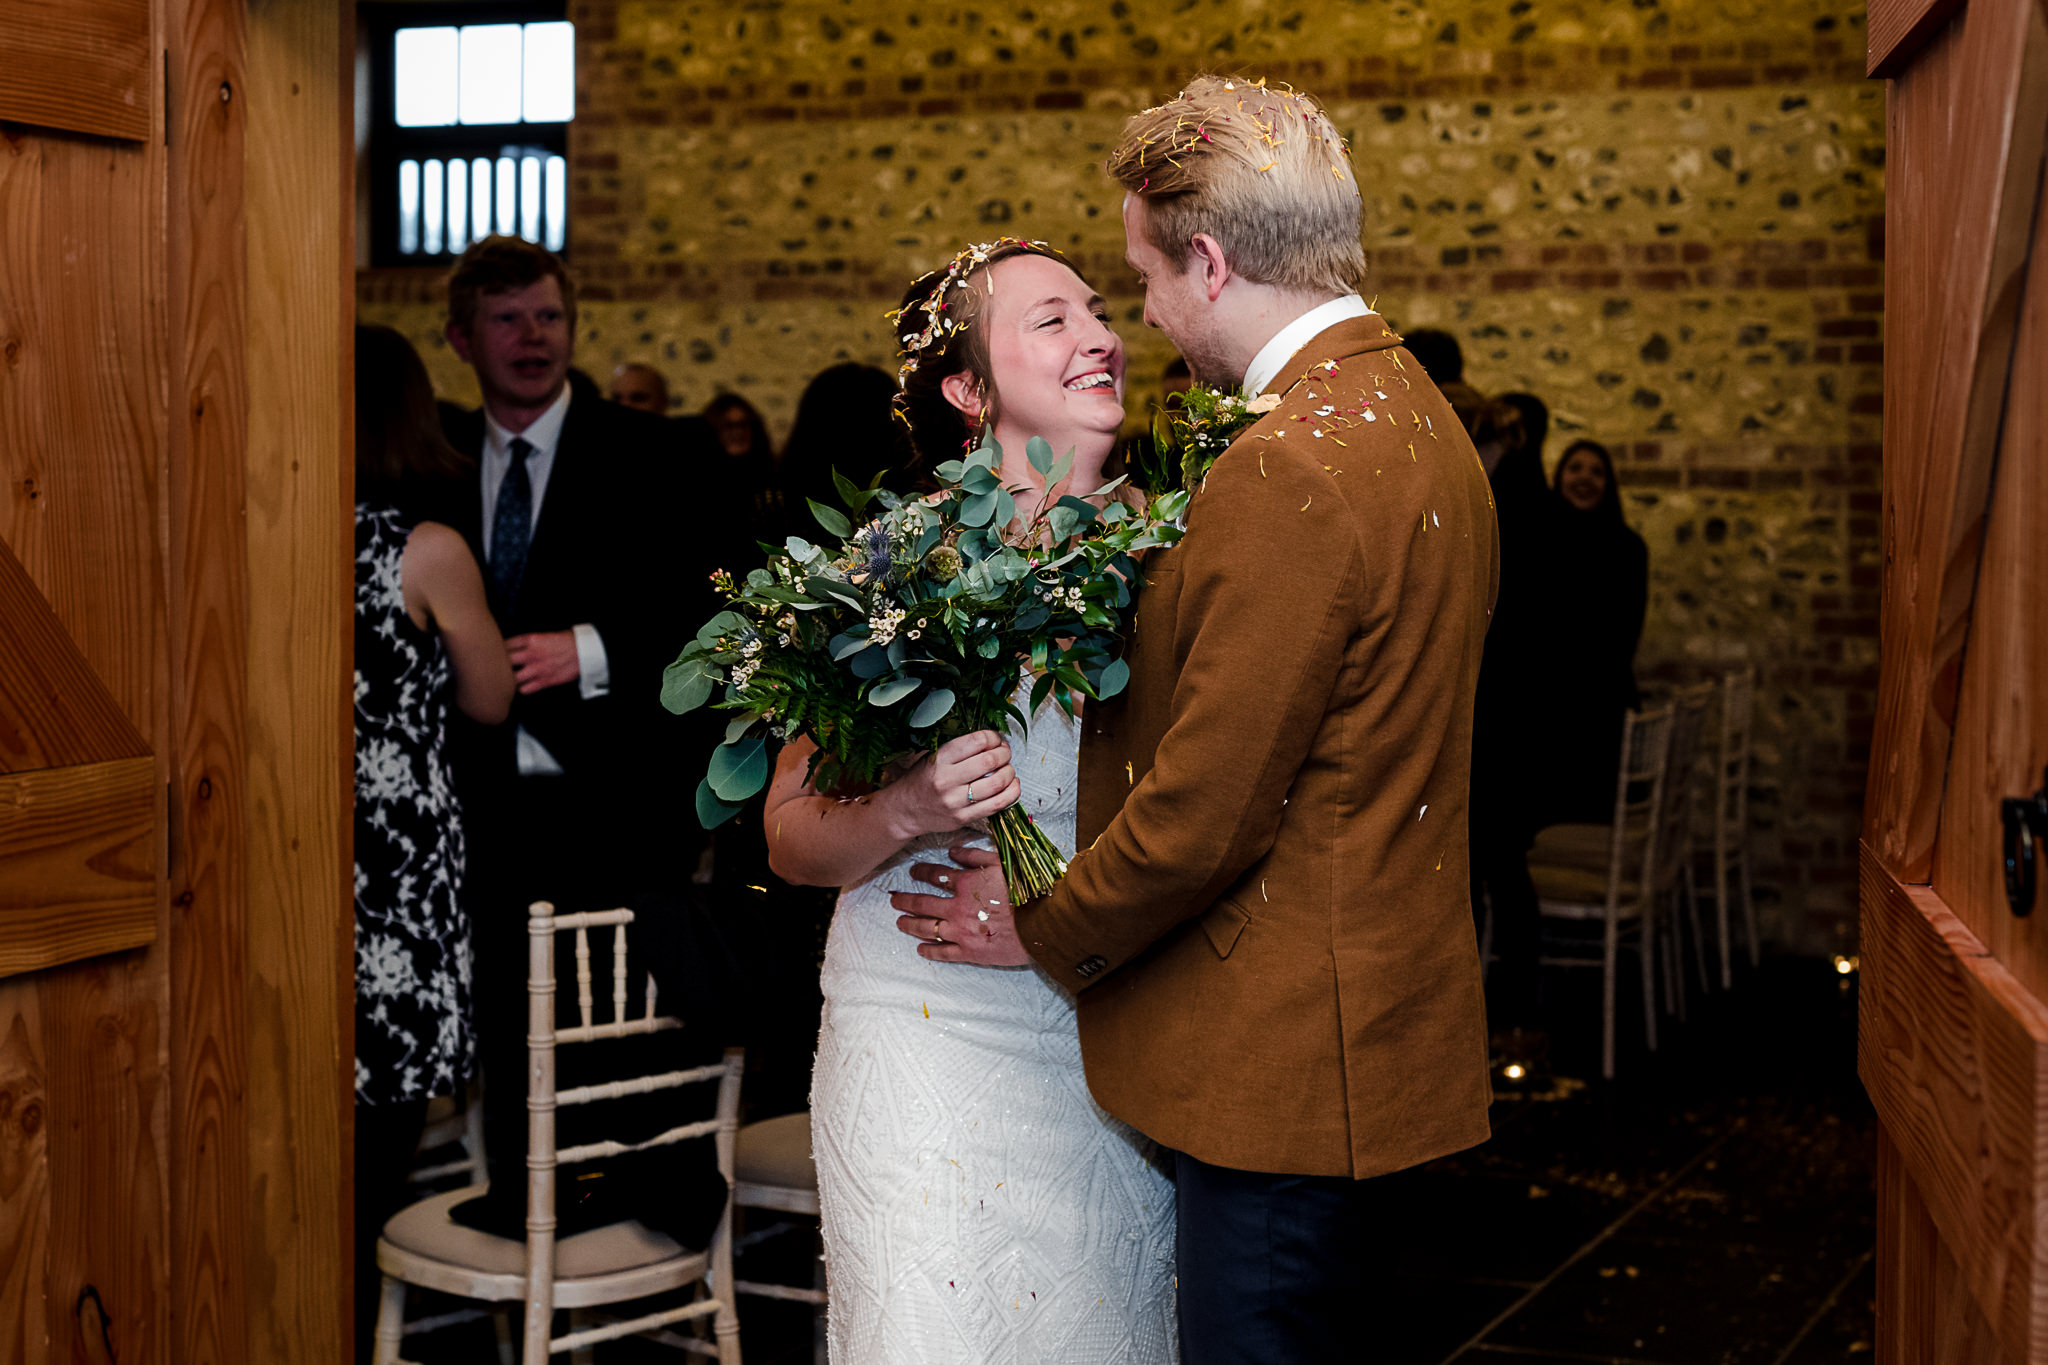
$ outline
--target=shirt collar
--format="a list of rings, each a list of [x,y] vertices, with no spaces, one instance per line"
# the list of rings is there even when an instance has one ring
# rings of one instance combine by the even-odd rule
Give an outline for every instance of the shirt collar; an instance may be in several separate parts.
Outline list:
[[[521,432],[512,433],[495,421],[486,406],[485,413],[486,429],[489,442],[494,452],[509,452],[509,443],[516,438],[524,438],[533,449],[532,454],[543,458],[551,457],[559,441],[574,387],[565,381],[562,391],[554,403]]]
[[[1245,395],[1255,397],[1264,392],[1294,355],[1315,336],[1342,321],[1367,315],[1372,311],[1358,294],[1352,293],[1328,301],[1300,315],[1274,335],[1255,356],[1248,367],[1241,387]]]

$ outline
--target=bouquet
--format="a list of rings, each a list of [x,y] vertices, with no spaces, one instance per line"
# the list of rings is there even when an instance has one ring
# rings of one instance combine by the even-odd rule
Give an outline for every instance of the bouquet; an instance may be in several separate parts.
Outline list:
[[[848,800],[877,789],[893,764],[976,730],[1028,727],[1028,718],[1048,696],[1073,715],[1075,694],[1104,700],[1122,690],[1130,671],[1120,655],[1139,551],[1176,542],[1185,493],[1167,493],[1140,512],[1115,499],[1100,509],[1087,499],[1115,492],[1120,478],[1085,496],[1063,495],[1020,522],[1013,490],[1000,485],[1002,450],[992,439],[962,458],[937,467],[938,495],[909,501],[878,487],[860,489],[835,471],[834,484],[855,520],[876,502],[881,515],[859,527],[838,511],[811,500],[813,516],[837,544],[828,548],[793,536],[740,582],[721,569],[712,578],[727,602],[664,672],[663,705],[679,714],[707,704],[735,713],[695,795],[699,818],[708,829],[731,817],[769,778],[768,739],[807,736],[818,746],[807,777],[820,792]],[[1045,894],[1065,870],[1064,857],[1018,804],[991,818],[991,835],[1015,903]],[[1029,465],[1055,488],[1071,469],[1072,453],[1056,460],[1044,439],[1027,444]],[[1021,664],[1035,675],[1026,709],[1017,708]]]

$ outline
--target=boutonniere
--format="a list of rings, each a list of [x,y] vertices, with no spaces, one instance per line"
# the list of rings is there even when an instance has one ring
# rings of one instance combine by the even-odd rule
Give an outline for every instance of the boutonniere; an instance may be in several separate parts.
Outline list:
[[[1155,494],[1173,490],[1198,491],[1208,471],[1243,430],[1280,406],[1280,395],[1270,393],[1248,398],[1238,392],[1197,386],[1169,399],[1167,408],[1155,414],[1149,438],[1138,439],[1127,453],[1133,479]]]

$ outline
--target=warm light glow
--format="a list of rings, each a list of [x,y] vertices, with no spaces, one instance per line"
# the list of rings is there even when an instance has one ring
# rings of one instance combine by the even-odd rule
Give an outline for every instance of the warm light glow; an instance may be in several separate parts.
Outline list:
[[[1836,955],[1833,960],[1835,967],[1839,975],[1848,976],[1857,971],[1860,964],[1858,958]]]
[[[1526,1074],[1526,1069],[1519,1063],[1511,1063],[1504,1069],[1504,1074],[1508,1080],[1521,1080]]]

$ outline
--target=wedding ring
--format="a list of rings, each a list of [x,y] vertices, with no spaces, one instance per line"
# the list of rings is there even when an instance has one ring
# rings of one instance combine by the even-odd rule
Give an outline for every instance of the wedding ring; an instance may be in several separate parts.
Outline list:
[[[974,782],[971,780],[966,787],[966,792],[971,803],[975,800],[974,791]]]
[[[942,937],[943,921],[935,918],[934,925],[934,929],[931,942],[941,944],[949,942]]]

